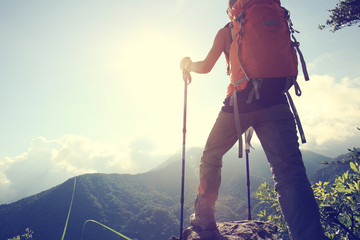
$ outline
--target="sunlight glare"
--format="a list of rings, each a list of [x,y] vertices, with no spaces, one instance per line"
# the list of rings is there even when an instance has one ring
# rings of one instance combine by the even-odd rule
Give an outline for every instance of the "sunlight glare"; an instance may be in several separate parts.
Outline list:
[[[126,89],[128,103],[135,109],[141,109],[140,117],[148,119],[148,126],[141,126],[138,130],[140,134],[146,134],[156,138],[156,142],[160,142],[159,151],[167,152],[166,149],[173,148],[174,143],[177,139],[172,140],[171,138],[178,138],[181,133],[184,93],[184,85],[182,79],[182,74],[179,65],[181,59],[185,56],[185,52],[189,52],[189,47],[177,35],[165,30],[144,29],[133,31],[137,34],[128,37],[126,43],[123,45],[121,53],[121,86]]]

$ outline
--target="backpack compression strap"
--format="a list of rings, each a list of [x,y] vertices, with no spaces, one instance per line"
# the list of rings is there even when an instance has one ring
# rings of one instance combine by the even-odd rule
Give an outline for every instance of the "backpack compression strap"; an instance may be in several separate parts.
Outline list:
[[[238,141],[239,148],[238,157],[241,158],[243,157],[243,150],[242,133],[240,119],[238,107],[237,96],[237,85],[234,84],[234,90],[232,95],[233,101],[233,105],[235,120],[236,129],[237,133]]]
[[[238,157],[241,158],[243,157],[243,150],[242,131],[238,107],[237,96],[237,86],[234,82],[234,91],[231,97],[232,99],[233,97],[233,105],[235,120],[236,129],[237,133],[239,148]],[[285,89],[284,93],[285,93],[287,97],[296,122],[302,143],[306,143],[306,139],[305,136],[300,119],[299,115],[296,108],[291,96],[287,89]],[[289,77],[287,80],[288,84],[291,81],[294,86],[296,95],[299,96],[301,95],[301,91],[299,86],[296,80],[297,79],[293,77]],[[252,101],[253,98],[256,93],[253,93],[251,98],[249,95],[248,103]],[[261,86],[261,82],[260,80],[260,84]]]
[[[282,7],[285,13],[285,16],[288,22],[289,29],[291,33],[291,37],[293,40],[291,46],[295,48],[299,56],[301,64],[304,77],[306,81],[310,80],[307,69],[306,65],[305,60],[301,51],[299,47],[300,45],[300,44],[297,40],[294,35],[295,32],[298,33],[300,32],[298,31],[293,28],[293,24],[290,18],[290,13],[286,8]]]
[[[297,96],[301,96],[302,92],[298,83],[296,79],[296,77],[287,77],[286,81],[286,85],[284,90],[283,93],[285,93],[288,99],[289,103],[290,106],[294,116],[296,124],[298,128],[302,143],[306,143],[306,139],[305,136],[300,119],[299,115],[296,109],[295,105],[289,92],[290,87],[294,85],[295,93]]]
[[[240,80],[234,83],[233,82],[234,88],[234,89],[233,93],[231,97],[233,102],[234,115],[235,119],[235,124],[237,133],[239,149],[238,156],[240,158],[244,157],[243,156],[243,148],[242,131],[239,112],[237,97],[237,85],[238,85],[244,81],[245,80],[240,81]],[[248,154],[249,152],[252,147],[250,143],[252,137],[254,129],[251,127],[250,128],[245,131],[247,131],[247,135],[245,135],[245,149]]]
[[[289,92],[287,90],[285,93],[289,101],[289,104],[292,110],[295,120],[296,124],[298,128],[302,143],[306,143],[306,139],[305,136],[300,119],[300,118],[297,111],[294,103]]]

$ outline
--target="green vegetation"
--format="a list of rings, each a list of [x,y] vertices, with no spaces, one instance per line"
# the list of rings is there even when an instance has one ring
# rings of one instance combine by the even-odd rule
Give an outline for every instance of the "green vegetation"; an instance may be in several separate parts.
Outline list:
[[[81,240],[83,239],[83,236],[86,224],[89,222],[92,222],[101,226],[105,229],[112,232],[125,239],[130,240],[131,240],[131,239],[122,234],[107,226],[101,223],[94,220],[88,219],[90,220],[88,220],[84,223],[80,239]]]
[[[71,200],[69,209],[65,224],[64,230],[63,233],[61,240],[63,240],[65,237],[66,232],[68,224],[68,223],[70,216],[73,203],[74,196],[76,185],[76,176],[74,179],[73,191]]]
[[[334,32],[341,29],[347,26],[350,26],[355,25],[360,23],[360,1],[358,0],[343,0],[338,3],[337,3],[335,8],[327,11],[331,12],[330,19],[326,20],[326,25],[322,25],[319,25],[319,29],[325,29],[327,24],[331,29]]]
[[[277,234],[279,239],[289,239],[289,233],[283,215],[282,216],[280,205],[277,198],[277,194],[270,184],[265,182],[257,189],[260,191],[256,193],[256,198],[259,199],[261,205],[264,207],[257,216],[260,221],[269,221],[273,223],[277,226],[278,230]]]
[[[20,235],[14,237],[7,240],[26,240],[33,239],[32,237],[33,231],[28,228],[26,228],[25,233],[20,236]]]
[[[348,171],[339,176],[332,182],[320,181],[313,185],[314,194],[319,206],[321,217],[321,221],[327,236],[336,240],[360,240],[360,154],[358,150],[354,148],[350,152],[345,160],[332,164],[349,164],[351,171]],[[288,239],[288,231],[281,213],[279,204],[276,193],[266,181],[260,186],[256,196],[260,201],[264,208],[258,215],[259,220],[272,221],[279,229],[279,239]]]
[[[359,162],[360,155],[358,151],[354,148],[349,162],[352,171],[345,172],[343,175],[336,178],[333,183],[327,182],[318,182],[314,187],[314,192],[319,205],[320,211],[322,218],[322,223],[326,232],[327,236],[333,239],[339,239],[343,240],[348,239],[352,240],[356,239],[360,239],[360,169]]]

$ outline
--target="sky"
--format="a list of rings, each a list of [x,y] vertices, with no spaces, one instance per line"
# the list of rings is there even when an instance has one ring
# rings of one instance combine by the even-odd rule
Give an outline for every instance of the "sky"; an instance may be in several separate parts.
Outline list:
[[[8,203],[50,188],[74,176],[86,173],[126,173],[135,174],[150,170],[182,150],[182,139],[184,96],[184,85],[179,67],[180,60],[187,55],[195,61],[204,59],[212,45],[215,34],[228,22],[226,12],[227,0],[144,0],[132,1],[110,0],[0,0],[0,192],[0,203]],[[346,152],[348,148],[359,147],[360,133],[356,128],[360,125],[360,52],[359,48],[360,32],[358,27],[349,27],[333,33],[329,29],[319,30],[317,25],[324,24],[337,0],[283,0],[281,4],[290,10],[294,27],[301,32],[296,35],[308,66],[311,80],[306,83],[300,73],[298,80],[303,92],[302,97],[293,96],[308,142],[300,147],[332,158]],[[225,98],[228,81],[224,57],[222,55],[210,74],[192,74],[193,81],[188,87],[186,149],[203,146]],[[260,145],[255,138],[255,147]]]

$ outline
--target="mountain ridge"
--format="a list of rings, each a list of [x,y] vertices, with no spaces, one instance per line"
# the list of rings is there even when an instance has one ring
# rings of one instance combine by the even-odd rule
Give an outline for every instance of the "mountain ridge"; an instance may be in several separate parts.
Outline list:
[[[65,239],[75,239],[79,237],[83,222],[89,219],[93,219],[107,225],[133,239],[166,239],[178,232],[180,206],[179,202],[180,196],[181,158],[177,160],[170,160],[160,167],[144,173],[134,174],[108,174],[98,173],[81,175],[76,177],[77,181],[73,206]],[[62,234],[72,193],[74,178],[70,178],[63,183],[40,193],[20,200],[13,203],[0,205],[0,239],[6,239],[21,233],[28,227],[34,231],[34,239],[43,240],[58,238]],[[217,220],[226,221],[247,219],[245,161],[236,158],[236,152],[230,151],[224,158],[223,177],[217,209]],[[192,212],[198,181],[198,165],[201,155],[201,148],[194,148],[187,151],[186,160],[185,180],[184,226],[188,224],[188,217]],[[252,198],[252,204],[256,204],[253,194],[257,191],[257,187],[264,181],[272,181],[270,171],[263,154],[253,151],[250,156],[250,163]],[[310,152],[303,151],[304,161],[307,166],[314,165],[308,170],[311,174],[322,169],[327,166],[317,164],[330,158]],[[115,235],[93,225],[86,228],[87,239],[118,239]]]

